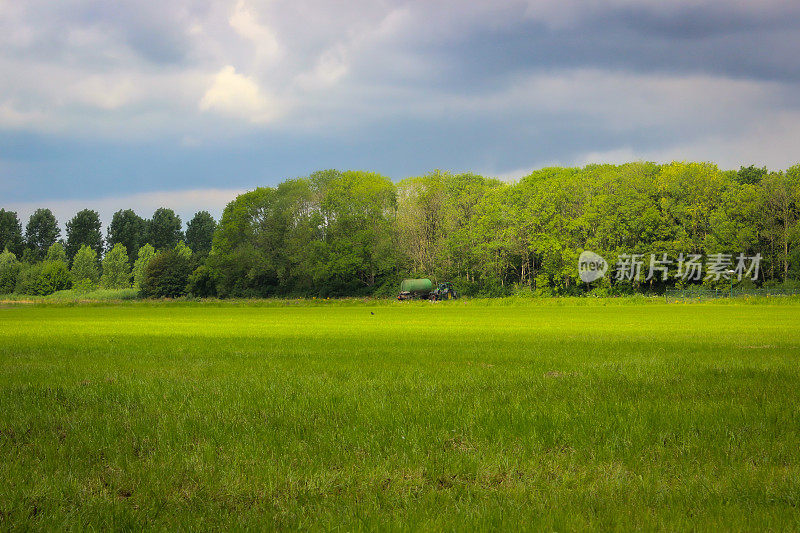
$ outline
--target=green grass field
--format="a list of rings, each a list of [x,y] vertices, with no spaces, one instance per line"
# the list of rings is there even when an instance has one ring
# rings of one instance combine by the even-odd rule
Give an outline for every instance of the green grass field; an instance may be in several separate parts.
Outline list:
[[[299,302],[258,304],[137,303],[69,306],[5,304],[0,310],[0,525],[1,529],[130,528],[493,529],[626,529],[777,530],[800,529],[800,304],[677,304],[595,301],[581,306],[570,300],[548,304],[487,302],[303,304]]]

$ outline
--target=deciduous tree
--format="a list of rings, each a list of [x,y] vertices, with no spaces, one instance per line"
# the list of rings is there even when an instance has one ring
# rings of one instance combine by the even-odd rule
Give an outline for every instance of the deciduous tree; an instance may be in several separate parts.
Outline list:
[[[136,214],[133,210],[128,209],[117,211],[113,216],[108,228],[106,243],[109,250],[118,243],[123,245],[130,260],[132,261],[136,259],[136,255],[139,248],[147,242],[147,225],[146,220]]]
[[[84,244],[78,250],[73,260],[71,271],[73,281],[76,285],[81,283],[95,285],[98,283],[100,275],[98,265],[98,259],[97,252],[92,248]]]
[[[146,267],[149,262],[156,254],[154,247],[148,243],[141,247],[138,251],[137,259],[134,263],[132,275],[133,275],[134,288],[140,288],[141,284],[143,280]]]
[[[156,250],[163,250],[175,247],[179,241],[183,240],[183,235],[181,230],[182,224],[179,216],[175,214],[172,209],[164,208],[159,208],[154,213],[152,217],[148,222],[148,235],[147,242],[151,243]]]
[[[197,254],[205,255],[210,252],[213,240],[213,235],[216,228],[216,223],[211,214],[206,211],[200,211],[195,214],[191,221],[187,224],[186,235],[186,243],[193,252]]]
[[[8,250],[18,256],[22,254],[24,243],[22,235],[22,228],[16,212],[0,209],[0,251],[4,250]]]
[[[130,266],[126,249],[121,243],[116,243],[105,255],[102,262],[102,274],[100,283],[104,288],[115,289],[127,288],[130,287]]]
[[[101,231],[101,224],[99,215],[95,210],[85,209],[76,214],[71,220],[66,223],[66,232],[67,236],[66,245],[66,249],[67,257],[71,260],[82,246],[86,245],[93,249],[98,255],[102,253],[103,249],[103,241]]]
[[[44,258],[49,247],[57,241],[61,233],[56,219],[50,209],[39,208],[32,214],[26,227],[25,236],[25,245],[30,251],[34,259],[40,260]]]

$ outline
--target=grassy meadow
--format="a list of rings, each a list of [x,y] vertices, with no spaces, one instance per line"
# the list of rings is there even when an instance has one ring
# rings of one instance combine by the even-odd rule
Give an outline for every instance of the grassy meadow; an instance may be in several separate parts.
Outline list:
[[[523,302],[487,302],[209,303],[3,304],[0,308],[0,523],[2,529],[278,528],[337,529],[533,529],[787,530],[800,528],[800,302],[709,302],[690,305],[583,299]]]

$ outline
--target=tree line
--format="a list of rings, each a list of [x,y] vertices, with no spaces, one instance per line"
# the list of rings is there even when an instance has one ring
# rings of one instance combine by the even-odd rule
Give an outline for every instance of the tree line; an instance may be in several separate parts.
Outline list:
[[[216,221],[206,210],[196,213],[183,232],[181,219],[172,209],[158,208],[148,220],[129,209],[114,213],[104,238],[98,212],[90,209],[81,210],[66,223],[66,235],[63,239],[58,222],[50,209],[40,208],[31,215],[23,232],[17,213],[0,209],[0,289],[0,294],[14,293],[36,295],[46,295],[59,290],[74,289],[91,290],[98,287],[110,289],[135,288],[151,296],[178,296],[186,294],[187,279],[192,269],[203,263],[211,250]],[[166,259],[176,261],[181,271],[180,288],[163,295],[157,290],[148,294],[147,273]]]
[[[137,286],[145,296],[182,295],[233,297],[391,295],[404,277],[430,277],[437,281],[452,281],[466,295],[503,295],[523,291],[544,295],[655,292],[693,282],[679,279],[617,280],[610,275],[589,286],[579,281],[577,259],[583,249],[599,253],[612,264],[625,254],[741,254],[762,256],[756,285],[796,284],[800,277],[800,164],[782,172],[754,166],[726,172],[709,163],[676,162],[667,164],[640,162],[617,165],[591,165],[581,168],[554,167],[537,170],[513,183],[469,173],[434,172],[396,182],[375,172],[326,170],[241,194],[226,207],[218,225],[206,211],[196,214],[183,234],[180,219],[169,209],[158,209],[148,221],[129,210],[116,212],[103,240],[96,211],[83,210],[67,223],[66,239],[61,240],[53,213],[43,208],[32,215],[24,233],[15,213],[0,209],[0,273],[16,269],[14,290],[21,292],[25,269],[55,269],[63,273],[67,266],[73,283],[81,283],[75,265],[98,264],[98,273],[88,277],[103,286]],[[695,283],[711,286],[720,281],[702,279]],[[11,283],[0,280],[0,290],[9,290]]]

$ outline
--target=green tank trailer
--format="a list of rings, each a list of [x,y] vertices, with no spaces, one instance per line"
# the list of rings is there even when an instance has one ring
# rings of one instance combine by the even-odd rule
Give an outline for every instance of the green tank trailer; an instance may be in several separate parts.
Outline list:
[[[433,282],[429,279],[406,279],[401,282],[400,291],[397,300],[426,299],[433,301],[442,300],[457,299],[459,295],[450,282],[441,283],[434,289]]]

